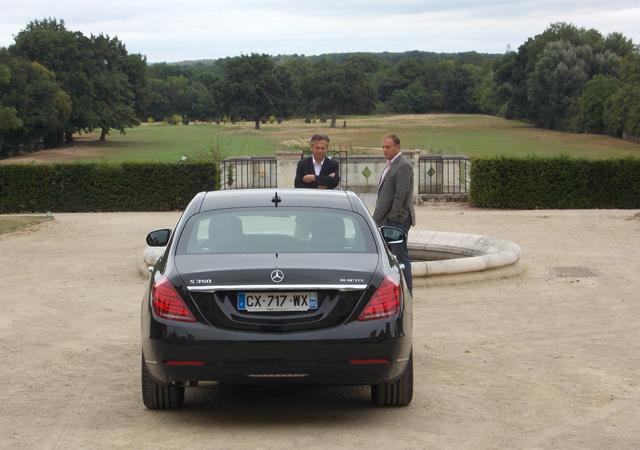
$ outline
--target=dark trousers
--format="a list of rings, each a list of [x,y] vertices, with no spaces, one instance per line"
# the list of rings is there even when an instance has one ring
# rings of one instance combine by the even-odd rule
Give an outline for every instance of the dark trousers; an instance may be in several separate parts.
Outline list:
[[[389,245],[390,250],[395,254],[399,262],[404,265],[403,273],[409,290],[412,294],[412,282],[411,261],[410,259],[406,239],[404,243]],[[411,224],[411,218],[410,216],[402,223],[387,220],[384,225],[395,227],[400,229],[407,233],[407,237]]]

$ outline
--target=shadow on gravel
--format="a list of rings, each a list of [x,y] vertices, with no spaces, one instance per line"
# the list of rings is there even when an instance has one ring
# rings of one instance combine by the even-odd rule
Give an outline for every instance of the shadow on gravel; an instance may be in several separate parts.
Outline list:
[[[179,415],[187,415],[193,419],[193,415],[214,420],[218,423],[223,422],[254,425],[297,424],[306,426],[310,423],[329,423],[358,416],[363,412],[369,410],[380,410],[371,403],[369,386],[320,387],[291,385],[287,386],[241,386],[213,385],[187,389],[184,407],[176,411]]]

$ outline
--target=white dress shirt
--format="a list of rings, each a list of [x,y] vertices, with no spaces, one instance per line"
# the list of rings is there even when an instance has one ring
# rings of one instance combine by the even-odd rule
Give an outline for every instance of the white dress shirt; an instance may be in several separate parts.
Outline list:
[[[382,185],[384,178],[386,175],[390,167],[393,163],[402,153],[403,152],[399,152],[396,156],[387,162],[387,163],[382,173],[379,181],[378,188]]]
[[[312,156],[312,159],[314,167],[315,175],[318,176],[320,175],[320,172],[325,159],[325,158],[319,163],[317,163],[315,159]]]

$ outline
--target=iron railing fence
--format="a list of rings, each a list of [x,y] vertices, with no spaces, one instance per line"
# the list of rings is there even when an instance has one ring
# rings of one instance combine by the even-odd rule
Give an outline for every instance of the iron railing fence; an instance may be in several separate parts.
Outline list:
[[[469,194],[470,174],[470,159],[463,156],[420,156],[418,164],[418,176],[419,182],[418,191],[419,195],[456,195],[465,196]],[[250,157],[248,158],[229,158],[220,162],[221,174],[221,189],[277,188],[278,173],[276,157]],[[349,152],[347,147],[338,146],[330,149],[327,153],[329,157],[337,159],[341,167],[340,171],[341,179],[338,189],[348,190],[349,186],[347,166],[349,162]],[[301,159],[310,155],[310,151],[305,151],[300,154]]]
[[[221,189],[242,189],[265,188],[277,188],[277,162],[275,157],[250,157],[248,158],[230,158],[221,161]]]
[[[463,156],[419,156],[419,194],[468,195],[469,191],[470,177],[470,159]]]

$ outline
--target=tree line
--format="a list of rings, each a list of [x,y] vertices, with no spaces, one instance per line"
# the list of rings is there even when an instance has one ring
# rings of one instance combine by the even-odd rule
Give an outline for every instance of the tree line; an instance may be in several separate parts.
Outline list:
[[[65,29],[64,22],[53,19],[32,22],[16,36],[13,46],[0,49],[0,156],[9,155],[16,151],[28,151],[44,147],[58,146],[65,141],[72,142],[74,133],[101,130],[101,140],[112,129],[123,131],[127,127],[138,124],[143,111],[146,92],[146,59],[141,55],[128,53],[121,40],[101,34],[88,36]]]
[[[480,97],[481,81],[499,56],[475,53],[441,54],[422,52],[399,53],[356,53],[315,56],[284,55],[272,56],[255,54],[209,61],[149,65],[147,79],[151,92],[146,109],[146,115],[154,120],[161,120],[177,113],[188,120],[250,119],[255,122],[256,128],[270,116],[281,119],[291,116],[331,118],[331,126],[335,126],[336,116],[348,114],[450,112],[481,112]]]
[[[600,133],[640,141],[640,51],[637,45],[620,33],[612,33],[604,37],[598,30],[581,28],[565,23],[555,23],[537,36],[529,39],[515,52],[506,54],[496,62],[485,81],[490,87],[482,108],[486,112],[527,121],[540,127],[566,131]]]
[[[103,140],[111,130],[123,131],[143,121],[253,121],[256,128],[269,119],[280,121],[293,116],[329,120],[334,128],[337,116],[348,114],[449,112],[454,113],[484,113],[524,120],[543,128],[608,134],[637,140],[640,135],[640,53],[637,45],[618,32],[604,36],[597,31],[563,23],[554,24],[522,45],[517,51],[499,55],[475,53],[440,54],[427,52],[330,54],[318,56],[252,54],[206,61],[148,64],[144,55],[130,54],[118,38],[105,35],[87,35],[67,29],[63,20],[46,19],[30,22],[9,47],[0,49],[0,157],[73,141],[74,134],[99,130]]]

